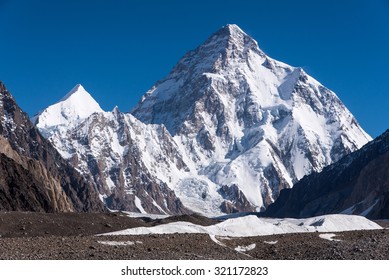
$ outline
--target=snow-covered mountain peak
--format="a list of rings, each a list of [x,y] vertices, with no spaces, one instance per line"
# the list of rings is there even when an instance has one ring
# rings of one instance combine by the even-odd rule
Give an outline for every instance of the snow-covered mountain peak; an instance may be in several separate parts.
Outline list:
[[[249,51],[251,51],[259,54],[262,56],[266,56],[263,52],[259,47],[257,42],[253,38],[243,31],[240,27],[235,24],[228,24],[220,29],[209,38],[205,44],[208,42],[217,41],[219,42],[224,39],[227,44],[224,51],[227,59],[235,59],[245,57],[247,57]]]
[[[70,98],[75,98],[85,95],[89,94],[81,84],[78,84],[72,88],[60,101],[60,102],[65,101]]]
[[[222,38],[224,38],[228,40],[233,37],[239,38],[240,37],[248,36],[244,31],[235,24],[228,24],[224,26],[223,26],[210,37],[209,40],[213,40],[217,37]]]
[[[271,72],[270,67],[284,75],[284,69],[278,70],[285,65],[276,62],[269,58],[260,50],[256,41],[244,32],[236,24],[230,24],[223,27],[213,34],[202,44],[195,49],[187,53],[177,64],[166,78],[160,81],[143,96],[138,106],[130,112],[146,123],[163,123],[172,135],[176,134],[186,117],[192,115],[195,103],[200,100],[211,99],[220,99],[222,94],[227,98],[223,100],[230,104],[239,92],[250,91],[248,84],[244,85],[239,89],[235,89],[246,79],[248,72],[258,72],[255,68],[266,69],[261,72]],[[165,110],[159,114],[158,119],[151,119],[150,111],[159,108],[153,108],[156,103],[162,103],[171,100],[170,105],[175,108],[165,117]],[[257,77],[252,79],[268,79],[269,73],[257,73]],[[217,87],[229,86],[230,90],[219,91]],[[202,85],[201,89],[192,85]],[[175,107],[174,103],[180,103],[179,107]],[[263,90],[264,94],[268,94],[267,90]],[[188,88],[188,81],[192,82]],[[287,70],[291,72],[292,66]],[[227,106],[234,110],[233,106]],[[179,113],[176,109],[180,108]]]
[[[49,132],[54,130],[51,128],[57,128],[61,126],[65,126],[69,127],[74,126],[94,113],[103,111],[100,106],[90,94],[84,89],[82,85],[78,84],[58,102],[50,106],[33,118],[32,120],[45,136],[49,136]]]
[[[247,58],[249,51],[255,52],[263,56],[265,55],[259,48],[257,43],[252,37],[247,34],[240,28],[234,24],[228,24],[220,29],[212,35],[197,49],[194,51],[200,53],[204,52],[208,52],[208,55],[214,53],[218,53],[219,56],[216,62],[220,61],[224,63],[224,66],[228,66],[228,63],[225,63],[227,61],[235,60],[241,58]]]
[[[90,115],[85,121],[79,121],[81,114],[70,105],[78,95],[87,96],[79,86],[60,104],[75,111],[72,117],[62,122],[67,125],[42,127],[48,130],[50,139],[64,157],[69,159],[77,168],[94,179],[103,195],[112,196],[106,200],[110,207],[143,210],[162,207],[159,213],[183,211],[180,206],[177,210],[172,203],[166,210],[163,198],[146,199],[150,194],[161,191],[167,196],[169,189],[175,193],[185,206],[194,211],[209,214],[227,212],[263,210],[278,197],[280,190],[292,187],[295,182],[313,171],[318,172],[328,165],[357,149],[371,139],[358,124],[355,119],[334,93],[309,76],[300,68],[293,67],[266,56],[259,48],[257,42],[235,25],[231,24],[220,29],[194,50],[187,53],[165,78],[156,83],[142,98],[131,114],[124,114],[115,109],[111,112]],[[68,116],[67,111],[55,110],[51,106],[46,110],[58,112],[61,118]],[[152,191],[149,187],[150,182],[159,190]],[[50,113],[48,120],[56,119]]]
[[[212,35],[209,37],[207,41],[212,40],[213,40],[218,37],[219,38],[224,38],[228,40],[235,38],[235,39],[239,39],[246,38],[246,39],[251,41],[255,41],[255,40],[242,30],[238,25],[234,24],[228,24],[222,27]]]
[[[234,24],[228,24],[223,28],[227,28],[227,29],[231,31],[229,32],[238,32],[246,34],[245,33],[241,28],[240,30],[240,27],[238,25]]]
[[[132,113],[144,123],[163,124],[183,149],[183,154],[188,157],[199,174],[204,175],[218,186],[223,186],[218,191],[226,197],[229,192],[236,189],[240,190],[252,205],[263,209],[275,199],[281,189],[290,187],[305,175],[313,171],[318,172],[325,166],[338,160],[345,155],[359,148],[371,139],[358,124],[353,116],[335,94],[304,72],[301,68],[293,67],[269,57],[260,50],[256,41],[235,25],[227,25],[216,32],[201,45],[184,56],[166,78],[160,81],[146,93]]]

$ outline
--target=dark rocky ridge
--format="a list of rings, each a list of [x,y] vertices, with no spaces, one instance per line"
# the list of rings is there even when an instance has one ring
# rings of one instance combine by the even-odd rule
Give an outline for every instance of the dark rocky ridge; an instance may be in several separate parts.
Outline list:
[[[89,183],[73,168],[63,159],[50,142],[43,138],[31,122],[27,114],[22,111],[2,82],[0,82],[0,115],[1,167],[0,201],[2,202],[0,209],[7,210],[26,210],[50,212],[61,211],[104,211],[104,206],[100,200],[93,186]]]
[[[305,177],[301,180],[291,189],[283,190],[280,195],[277,201],[268,208],[264,215],[274,217],[293,217],[300,218],[335,213],[339,213],[346,210],[347,213],[352,214],[363,215],[371,219],[385,219],[389,218],[389,171],[388,167],[389,159],[389,130],[371,142],[367,144],[361,149],[345,157],[338,162],[325,168],[321,173],[315,173]]]

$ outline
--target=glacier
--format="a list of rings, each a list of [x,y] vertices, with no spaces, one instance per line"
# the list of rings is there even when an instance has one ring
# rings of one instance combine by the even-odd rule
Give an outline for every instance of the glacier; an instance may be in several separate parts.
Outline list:
[[[119,231],[102,234],[102,236],[119,235],[136,235],[159,234],[192,233],[199,233],[208,234],[214,236],[239,237],[260,236],[282,234],[293,233],[316,232],[338,232],[356,230],[364,230],[383,229],[379,225],[361,216],[335,214],[337,215],[326,215],[314,217],[306,219],[292,219],[286,218],[282,219],[260,218],[254,215],[250,215],[242,217],[232,218],[215,225],[207,226],[198,225],[188,222],[176,222],[149,227],[144,227],[132,228]]]

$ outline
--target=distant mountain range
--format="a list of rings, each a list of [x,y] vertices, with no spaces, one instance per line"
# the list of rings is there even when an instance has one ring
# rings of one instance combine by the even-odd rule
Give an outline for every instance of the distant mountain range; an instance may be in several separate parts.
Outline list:
[[[121,113],[117,107],[111,112],[104,112],[98,104],[82,86],[78,85],[56,104],[50,106],[32,119],[41,133],[76,170],[88,180],[99,193],[101,199],[108,208],[146,213],[173,214],[196,212],[208,215],[246,211],[263,211],[278,198],[281,190],[290,188],[302,178],[311,173],[316,173],[354,151],[359,149],[371,139],[336,95],[307,74],[300,68],[293,67],[268,57],[258,46],[257,42],[235,25],[227,25],[216,32],[195,50],[189,52],[180,60],[167,77],[155,84],[129,113]]]

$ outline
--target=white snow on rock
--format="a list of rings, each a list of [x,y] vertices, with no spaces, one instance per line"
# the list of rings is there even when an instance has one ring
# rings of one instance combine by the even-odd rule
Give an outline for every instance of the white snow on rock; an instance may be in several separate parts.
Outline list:
[[[134,201],[137,208],[140,212],[140,213],[144,213],[142,214],[146,213],[146,212],[142,206],[141,203],[141,199],[140,201],[139,197],[135,196],[135,201]]]
[[[129,246],[137,244],[141,244],[144,242],[138,241],[133,242],[131,241],[96,241],[99,243],[103,245],[114,246]]]
[[[255,242],[254,244],[252,244],[245,246],[238,246],[234,249],[237,251],[242,253],[253,250],[253,248],[254,250],[256,246]]]
[[[278,243],[278,240],[274,240],[276,241],[264,241],[265,244],[274,245]]]
[[[332,215],[327,215],[304,219],[291,219],[289,218],[281,219],[259,218],[253,215],[230,219],[215,225],[207,226],[196,225],[188,222],[177,222],[150,227],[142,227],[134,228],[103,234],[101,235],[134,235],[157,234],[192,233],[204,233],[213,236],[226,236],[237,237],[258,236],[290,233],[313,232],[335,232],[355,230],[362,230],[383,229],[379,225],[361,216],[336,214]]]
[[[323,239],[325,239],[331,241],[341,241],[341,240],[333,238],[337,235],[336,234],[330,233],[323,233],[325,234],[320,234],[319,237]]]

